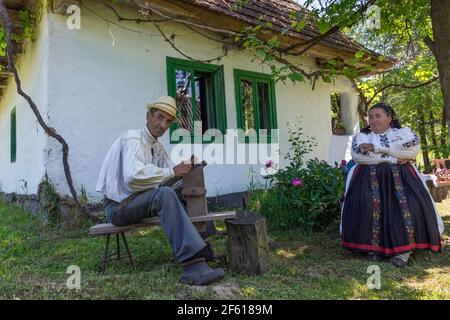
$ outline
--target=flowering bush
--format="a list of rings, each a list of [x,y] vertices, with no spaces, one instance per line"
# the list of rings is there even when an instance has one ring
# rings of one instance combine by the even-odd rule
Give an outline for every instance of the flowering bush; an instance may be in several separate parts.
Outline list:
[[[298,227],[307,232],[323,229],[338,219],[340,215],[339,201],[343,191],[344,181],[342,168],[338,164],[331,166],[325,162],[315,159],[304,162],[305,155],[311,152],[316,145],[314,138],[304,135],[297,120],[296,126],[289,124],[289,140],[292,148],[285,158],[290,162],[287,166],[270,176],[271,189],[266,187],[261,190],[250,190],[251,196],[251,205],[265,215],[270,227],[287,228]]]

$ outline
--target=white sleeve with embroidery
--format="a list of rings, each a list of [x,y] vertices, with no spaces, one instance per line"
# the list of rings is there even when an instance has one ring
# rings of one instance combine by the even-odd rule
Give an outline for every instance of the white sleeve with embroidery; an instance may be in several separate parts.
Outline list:
[[[364,143],[371,143],[368,134],[361,133],[357,133],[354,137],[352,141],[352,153],[351,151],[352,159],[358,164],[367,164],[365,165],[375,164],[379,163],[381,159],[381,155],[373,152],[362,152],[358,146]]]
[[[397,130],[392,136],[392,140],[389,147],[382,147],[375,151],[389,154],[389,155],[398,159],[415,159],[420,150],[420,142],[418,136],[408,128],[406,127]]]
[[[158,187],[161,182],[173,176],[173,170],[170,168],[161,168],[151,164],[145,164],[143,152],[142,153],[140,140],[135,138],[131,138],[122,140],[122,147],[123,175],[125,182],[134,192],[146,190],[154,187],[154,188]]]

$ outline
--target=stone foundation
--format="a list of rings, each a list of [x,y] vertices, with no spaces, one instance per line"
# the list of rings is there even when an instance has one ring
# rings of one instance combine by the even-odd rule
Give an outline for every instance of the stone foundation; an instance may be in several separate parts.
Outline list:
[[[33,216],[41,218],[46,220],[51,213],[46,210],[46,202],[41,200],[37,195],[25,195],[13,193],[8,193],[0,192],[0,202],[11,204],[15,204],[21,207],[25,212],[29,213]],[[60,222],[66,222],[72,219],[74,213],[76,213],[77,209],[75,202],[70,197],[66,196],[59,196],[60,200],[58,204],[58,209],[57,214]],[[88,208],[91,213],[102,211],[102,207],[101,203],[91,203],[93,204],[88,204]]]
[[[25,195],[13,193],[8,193],[0,192],[0,202],[19,205],[24,211],[33,215],[34,216],[46,219],[51,213],[46,210],[48,206],[48,201],[45,199],[40,199],[38,195]],[[236,193],[228,194],[215,197],[209,197],[207,198],[209,210],[212,211],[223,208],[232,209],[242,209],[244,206],[244,199],[247,192],[238,192]],[[58,208],[59,221],[66,222],[70,220],[73,215],[77,210],[76,204],[72,198],[66,195],[64,196],[58,195],[59,199]],[[88,206],[89,212],[95,216],[97,216],[103,209],[102,203],[89,203]]]

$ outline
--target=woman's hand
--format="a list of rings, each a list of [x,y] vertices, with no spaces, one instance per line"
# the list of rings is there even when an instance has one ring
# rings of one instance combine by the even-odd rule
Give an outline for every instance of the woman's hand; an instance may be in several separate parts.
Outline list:
[[[359,145],[359,149],[364,153],[371,151],[374,151],[374,145],[370,143],[363,143]]]

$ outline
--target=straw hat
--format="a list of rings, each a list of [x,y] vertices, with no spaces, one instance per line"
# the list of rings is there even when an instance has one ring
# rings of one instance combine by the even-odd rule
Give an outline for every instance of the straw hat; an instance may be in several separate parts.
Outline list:
[[[177,119],[177,112],[176,103],[175,99],[169,96],[161,96],[153,103],[147,103],[146,106],[148,110],[150,110],[154,108],[165,112]]]

